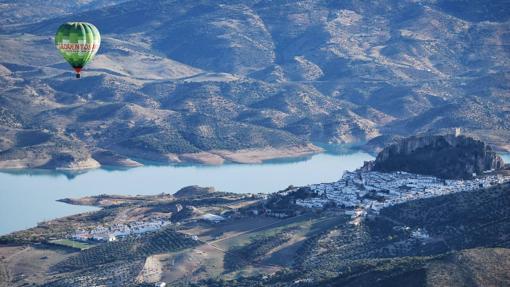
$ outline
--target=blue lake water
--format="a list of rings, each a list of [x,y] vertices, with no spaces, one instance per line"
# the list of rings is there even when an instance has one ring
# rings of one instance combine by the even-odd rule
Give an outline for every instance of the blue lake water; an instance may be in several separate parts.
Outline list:
[[[299,160],[270,162],[262,164],[229,164],[218,166],[148,166],[125,170],[96,169],[82,174],[71,176],[56,172],[34,171],[0,172],[0,235],[34,226],[41,221],[92,210],[92,207],[74,206],[58,202],[55,200],[68,197],[74,198],[102,194],[142,195],[164,193],[172,193],[187,185],[212,186],[221,191],[241,193],[268,193],[283,189],[290,185],[303,185],[338,180],[345,170],[353,170],[361,166],[364,161],[374,159],[371,155],[361,152],[355,152],[344,154],[319,154],[309,158]]]

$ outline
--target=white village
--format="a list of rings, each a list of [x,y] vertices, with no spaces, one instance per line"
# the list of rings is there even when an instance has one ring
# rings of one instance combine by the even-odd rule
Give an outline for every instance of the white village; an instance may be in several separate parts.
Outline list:
[[[510,177],[499,174],[495,175],[486,175],[467,180],[452,180],[403,172],[395,172],[387,173],[371,171],[357,171],[353,172],[346,172],[338,182],[314,184],[308,186],[316,196],[311,198],[297,199],[295,204],[307,208],[322,208],[329,204],[333,204],[338,207],[346,208],[345,214],[351,215],[353,224],[359,224],[360,220],[368,215],[377,214],[383,208],[408,201],[444,195],[452,193],[479,190],[509,181]]]
[[[73,239],[79,241],[87,241],[91,240],[98,241],[115,241],[121,238],[131,235],[140,235],[145,233],[150,232],[156,231],[170,224],[170,221],[160,220],[154,220],[152,221],[138,221],[132,222],[128,224],[114,224],[107,226],[100,225],[90,230],[78,230],[70,237]]]
[[[134,221],[127,223],[117,223],[106,226],[100,225],[92,229],[86,230],[81,229],[76,231],[71,237],[71,239],[84,242],[93,241],[115,241],[130,236],[135,236],[157,231],[172,224],[172,222],[166,218],[158,218],[147,221]],[[209,213],[206,213],[198,219],[212,223],[218,223],[225,220],[225,218],[221,216]],[[194,237],[195,240],[198,240]]]

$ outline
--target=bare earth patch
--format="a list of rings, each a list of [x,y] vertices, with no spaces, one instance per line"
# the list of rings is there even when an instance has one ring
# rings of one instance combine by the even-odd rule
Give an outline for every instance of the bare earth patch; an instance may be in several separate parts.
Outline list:
[[[305,156],[315,154],[323,151],[323,149],[316,146],[312,144],[307,145],[294,147],[282,148],[269,148],[259,149],[248,149],[233,151],[218,150],[210,151],[231,162],[252,164],[255,163],[261,163],[266,160],[285,158],[289,158]]]

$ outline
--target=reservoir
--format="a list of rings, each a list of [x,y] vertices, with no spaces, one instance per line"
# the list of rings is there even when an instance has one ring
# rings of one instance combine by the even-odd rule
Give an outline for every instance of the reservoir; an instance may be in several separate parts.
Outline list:
[[[340,179],[344,171],[361,167],[364,161],[373,159],[372,155],[357,151],[348,153],[325,153],[302,159],[271,161],[261,164],[228,164],[217,166],[191,165],[183,166],[147,166],[125,170],[113,169],[99,169],[72,175],[59,172],[30,170],[0,172],[0,235],[31,227],[42,221],[96,209],[92,207],[74,206],[55,201],[67,197],[74,198],[103,194],[136,195],[147,195],[163,193],[173,193],[186,185],[214,186],[216,190],[239,193],[268,193],[277,191],[292,185],[300,186],[314,183],[331,182]]]

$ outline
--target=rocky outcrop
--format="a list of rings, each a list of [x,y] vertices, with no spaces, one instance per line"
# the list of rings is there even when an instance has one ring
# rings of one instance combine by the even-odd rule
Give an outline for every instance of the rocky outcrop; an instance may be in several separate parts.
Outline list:
[[[428,135],[426,136],[417,136],[401,139],[396,143],[390,145],[383,149],[378,155],[371,169],[384,172],[395,171],[403,171],[422,174],[431,175],[446,179],[463,178],[472,178],[474,174],[479,174],[485,171],[502,169],[504,165],[502,158],[495,153],[490,146],[481,141],[469,137],[449,135]]]
[[[195,185],[191,186],[187,186],[182,188],[174,194],[174,197],[179,198],[187,198],[206,195],[212,193],[216,191],[214,187],[202,187]]]

